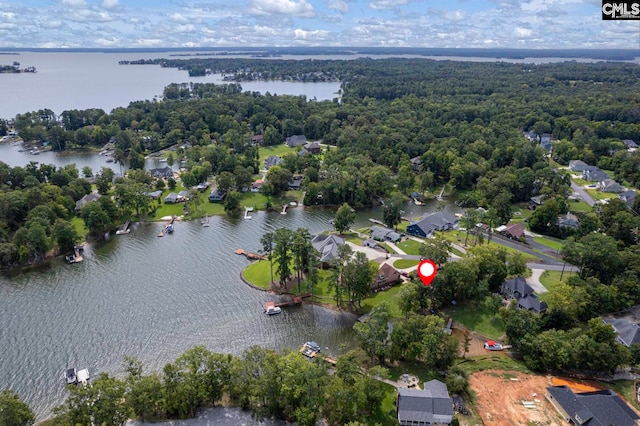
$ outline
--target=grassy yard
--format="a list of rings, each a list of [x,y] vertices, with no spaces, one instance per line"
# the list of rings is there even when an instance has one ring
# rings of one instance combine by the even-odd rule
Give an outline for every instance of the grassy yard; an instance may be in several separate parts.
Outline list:
[[[73,217],[70,221],[71,223],[74,227],[79,236],[81,236],[83,240],[88,231],[85,227],[85,224],[83,219],[82,218],[75,216],[77,217]]]
[[[252,284],[258,287],[262,288],[267,289],[271,280],[271,268],[269,260],[262,260],[260,261],[254,261],[244,269],[242,273],[245,279]],[[275,264],[274,266],[274,280],[275,278]]]
[[[374,307],[386,302],[390,309],[391,318],[399,318],[404,317],[399,308],[399,295],[402,285],[397,285],[388,290],[377,292],[362,300],[362,310],[369,313]]]
[[[455,230],[450,231],[442,232],[437,232],[437,235],[442,237],[446,239],[455,244],[460,245],[464,247],[464,242],[467,234],[463,231]],[[490,246],[496,248],[502,248],[508,253],[512,254],[517,252],[522,254],[522,255],[526,261],[534,261],[538,259],[536,256],[520,251],[510,247],[505,246],[495,242],[496,241],[491,241]],[[467,249],[473,247],[474,236],[470,234],[467,243]],[[485,234],[483,244],[486,245],[487,243],[487,238]]]
[[[540,294],[539,296],[541,300],[545,300],[546,296],[554,292],[557,285],[560,281],[561,274],[564,282],[569,276],[569,272],[565,271],[563,275],[561,271],[546,271],[541,274],[540,280],[541,284],[549,291],[546,293]]]
[[[568,202],[568,204],[570,212],[577,213],[585,212],[586,213],[593,211],[593,207],[583,201],[571,201],[573,202]]]
[[[594,189],[586,189],[586,192],[595,200],[603,200],[607,199],[616,198],[616,194],[607,193]]]
[[[481,356],[463,359],[459,359],[456,364],[463,368],[469,375],[479,371],[484,371],[493,369],[507,371],[517,371],[528,374],[532,373],[524,364],[517,361],[510,357],[496,354],[490,354]]]
[[[534,241],[547,247],[548,247],[553,250],[559,252],[562,248],[564,245],[564,241],[545,236],[541,236],[539,237],[534,237]]]
[[[501,338],[505,333],[505,324],[497,315],[490,312],[483,304],[471,305],[460,305],[447,308],[445,312],[453,318],[453,320],[487,337],[497,339]]]
[[[418,260],[404,259],[399,259],[394,262],[393,265],[396,269],[403,269],[412,267],[417,265],[419,262]]]
[[[406,240],[396,244],[399,249],[403,250],[406,254],[413,255],[419,255],[420,253],[419,249],[423,244],[417,241],[410,239],[406,239]]]
[[[265,147],[259,147],[259,167],[264,169],[264,160],[270,156],[274,155],[281,157],[289,153],[297,153],[298,149],[291,148],[283,144],[278,145]]]
[[[366,425],[377,425],[390,426],[398,424],[395,405],[397,392],[395,388],[389,384],[383,383],[383,385],[385,392],[385,396],[380,407],[380,413],[365,421]]]

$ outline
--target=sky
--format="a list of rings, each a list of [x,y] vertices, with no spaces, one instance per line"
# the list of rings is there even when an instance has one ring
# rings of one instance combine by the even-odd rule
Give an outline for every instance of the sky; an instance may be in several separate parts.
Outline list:
[[[640,49],[640,21],[602,21],[601,16],[602,0],[221,0],[0,0],[0,47],[29,48],[63,48],[234,47],[340,46],[370,47],[509,48],[607,48]]]

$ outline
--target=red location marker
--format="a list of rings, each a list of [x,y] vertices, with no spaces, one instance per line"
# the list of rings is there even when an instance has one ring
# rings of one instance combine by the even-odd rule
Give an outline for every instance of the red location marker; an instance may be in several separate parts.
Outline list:
[[[436,275],[437,271],[436,264],[432,261],[427,259],[420,262],[418,266],[417,273],[421,280],[426,287],[430,286]]]

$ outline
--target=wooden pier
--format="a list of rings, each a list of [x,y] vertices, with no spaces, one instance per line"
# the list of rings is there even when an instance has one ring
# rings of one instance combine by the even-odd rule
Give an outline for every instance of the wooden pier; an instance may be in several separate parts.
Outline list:
[[[177,217],[178,216],[173,215],[171,219],[165,224],[162,230],[158,235],[158,237],[163,237],[167,232],[170,226],[172,226]]]
[[[247,251],[243,249],[237,249],[236,251],[235,249],[235,254],[242,255],[246,256],[248,259],[253,260],[261,260],[266,259],[266,256],[256,253]]]
[[[244,219],[247,220],[253,219],[252,218],[252,216],[247,214],[250,212],[253,212],[254,210],[254,208],[252,207],[245,207]]]
[[[367,219],[372,223],[386,227],[386,225],[382,221],[372,218]]]
[[[282,210],[280,214],[282,215],[286,215],[287,214],[287,210],[288,206],[289,205],[285,204],[282,206]]]
[[[280,307],[293,306],[302,303],[304,299],[312,296],[312,293],[305,293],[307,294],[297,295],[292,297],[291,300],[279,302],[274,302],[270,301],[265,303],[264,307],[266,311],[270,307]]]

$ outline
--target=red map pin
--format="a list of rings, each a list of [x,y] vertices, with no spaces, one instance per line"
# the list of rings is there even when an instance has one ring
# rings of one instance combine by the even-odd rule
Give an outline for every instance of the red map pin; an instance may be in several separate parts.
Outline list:
[[[437,271],[436,264],[432,261],[427,259],[420,262],[417,269],[417,273],[421,280],[426,287],[430,286],[436,275]]]

